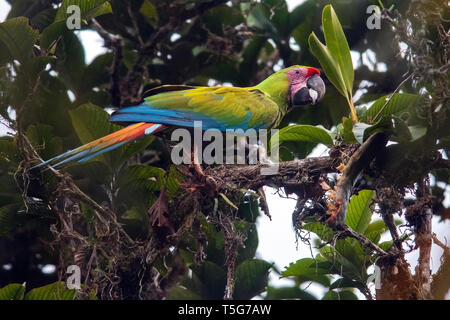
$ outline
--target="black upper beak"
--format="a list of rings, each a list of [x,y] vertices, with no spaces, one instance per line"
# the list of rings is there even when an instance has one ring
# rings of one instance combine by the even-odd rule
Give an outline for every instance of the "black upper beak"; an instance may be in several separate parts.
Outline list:
[[[293,101],[293,105],[298,105],[315,104],[322,99],[325,93],[325,85],[322,79],[318,75],[314,75],[307,80],[306,86],[295,93]]]

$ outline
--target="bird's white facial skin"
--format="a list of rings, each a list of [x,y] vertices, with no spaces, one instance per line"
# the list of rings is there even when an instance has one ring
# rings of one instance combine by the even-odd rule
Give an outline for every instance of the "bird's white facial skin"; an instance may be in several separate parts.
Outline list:
[[[296,92],[303,88],[307,86],[306,81],[312,76],[316,74],[321,74],[318,70],[314,68],[301,67],[297,67],[288,71],[287,74],[291,87],[290,86],[291,101],[293,101],[294,96]],[[313,100],[313,104],[315,104],[317,99],[319,95],[318,92],[312,89],[309,89],[309,94]]]

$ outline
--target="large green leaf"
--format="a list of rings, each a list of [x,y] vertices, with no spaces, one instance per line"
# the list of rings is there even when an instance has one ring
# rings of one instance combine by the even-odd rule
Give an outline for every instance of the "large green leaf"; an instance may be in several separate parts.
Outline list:
[[[13,165],[17,164],[20,160],[19,152],[17,147],[13,140],[8,136],[3,136],[5,137],[0,137],[0,168],[5,169],[7,165],[11,164]]]
[[[0,23],[0,40],[5,46],[8,49],[11,59],[16,59],[22,63],[26,62],[30,58],[32,51],[33,46],[37,39],[39,34],[38,30],[32,29],[29,23],[27,18],[23,17],[18,17],[16,18],[9,19],[2,23]]]
[[[329,289],[344,288],[356,288],[360,287],[361,284],[348,278],[342,277],[344,278],[340,278],[333,282],[329,287]]]
[[[255,28],[263,32],[263,36],[271,37],[275,40],[279,40],[279,35],[276,29],[267,16],[268,15],[267,10],[262,4],[256,4],[253,8],[248,16],[247,21],[247,25]]]
[[[159,18],[157,10],[153,3],[148,0],[144,0],[139,10],[139,11],[145,18],[150,25],[155,29],[156,29],[158,22]]]
[[[332,240],[334,235],[334,233],[332,229],[326,225],[320,222],[310,222],[312,223],[307,223],[303,225],[302,225],[301,229],[313,232],[322,240],[327,242]]]
[[[331,267],[330,263],[327,261],[319,261],[315,259],[311,258],[304,258],[290,264],[282,273],[282,277],[295,276],[307,276],[309,277],[318,275],[329,274]]]
[[[70,290],[66,288],[66,284],[63,282],[56,282],[51,284],[33,289],[28,292],[25,296],[25,300],[74,300],[77,292],[74,288]]]
[[[273,287],[269,286],[267,289],[267,294],[265,298],[267,301],[267,299],[272,300],[293,299],[308,300],[318,300],[315,296],[308,292],[299,288],[298,286],[290,287]]]
[[[347,238],[345,239],[341,239],[337,241],[334,247],[326,246],[320,249],[321,256],[327,259],[331,264],[332,268],[329,268],[329,273],[339,274],[357,281],[364,284],[367,278],[366,265],[370,257],[365,255],[360,244],[356,239]]]
[[[24,296],[25,289],[25,285],[21,284],[14,283],[6,286],[0,289],[0,300],[22,300]]]
[[[331,4],[324,7],[322,15],[322,22],[323,30],[327,47],[338,63],[348,92],[351,96],[353,87],[354,75],[353,66],[348,43],[338,18]]]
[[[372,214],[370,207],[370,205],[375,194],[375,191],[371,190],[361,190],[357,195],[353,195],[350,200],[349,204],[347,208],[347,212],[345,221],[347,225],[357,232],[363,234],[366,230],[370,222]]]
[[[343,96],[349,99],[349,95],[343,75],[338,62],[331,52],[317,37],[313,31],[308,38],[309,47],[312,53],[317,59],[324,70],[327,77],[330,81]]]
[[[107,0],[64,0],[58,10],[55,18],[55,22],[58,21],[64,21],[71,15],[66,11],[69,6],[75,5],[79,7],[82,18],[87,19],[85,20],[91,19],[104,14],[112,13],[112,8],[110,4]]]
[[[222,299],[224,294],[224,290],[226,283],[226,271],[215,263],[208,261],[206,261],[199,266],[192,267],[193,273],[192,277],[195,282],[190,281],[190,285],[186,285],[186,287],[199,295],[204,299]],[[191,286],[194,284],[195,283],[195,286]]]
[[[321,143],[329,146],[333,145],[333,140],[330,134],[324,129],[319,127],[308,125],[291,125],[293,126],[288,126],[281,129],[273,136],[272,136],[270,141],[271,149],[279,147],[279,143],[280,144],[287,141],[303,141]],[[278,144],[276,143],[278,138]]]
[[[263,260],[254,259],[252,260],[247,260],[238,265],[235,272],[236,276],[236,280],[234,292],[233,297],[236,299],[250,299],[262,292],[263,292],[267,284],[268,278],[268,272],[271,267],[271,264]]]
[[[420,96],[415,94],[401,93],[396,93],[392,95],[387,95],[382,97],[375,101],[367,111],[364,116],[364,120],[370,123],[372,123],[380,119],[384,116],[397,115],[409,108],[413,106],[420,100]]]
[[[54,135],[53,132],[53,127],[45,124],[40,124],[36,125],[29,125],[25,133],[34,146],[36,146],[39,153],[43,159],[47,159],[55,156],[63,152],[61,138]]]
[[[353,131],[354,126],[353,123],[352,119],[345,117],[343,117],[342,122],[342,137],[344,142],[349,143],[354,143],[358,142]]]

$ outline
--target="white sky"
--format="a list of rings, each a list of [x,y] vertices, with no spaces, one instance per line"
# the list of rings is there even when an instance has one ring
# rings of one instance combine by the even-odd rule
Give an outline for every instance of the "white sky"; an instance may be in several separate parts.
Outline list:
[[[257,257],[276,263],[279,270],[283,270],[290,263],[302,258],[311,256],[309,247],[300,242],[297,247],[294,230],[293,231],[291,215],[295,206],[295,200],[289,199],[284,199],[275,194],[273,189],[266,188],[269,208],[272,218],[271,222],[267,216],[262,216],[258,221],[259,243]],[[105,48],[102,45],[102,40],[95,31],[83,31],[77,33],[85,46],[86,62],[90,63],[96,56],[105,52]],[[444,224],[438,222],[436,218],[433,221],[433,231],[440,236],[441,240],[446,241],[445,236],[450,236],[450,221]],[[432,257],[432,263],[433,273],[437,270],[440,264],[439,260],[442,254],[442,249],[433,244]],[[9,10],[9,6],[5,0],[0,0],[0,22],[4,20]],[[283,279],[279,281],[277,275],[271,275],[271,284],[278,286],[294,283],[291,280]],[[323,288],[319,285],[314,284],[307,289],[320,298],[323,293]],[[415,267],[418,255],[417,250],[407,256],[410,263],[413,268]],[[291,10],[305,0],[287,0],[289,10]],[[318,146],[311,156],[326,155],[325,148]],[[355,66],[358,64],[359,53],[352,52],[353,62]],[[362,58],[365,65],[372,57],[370,51]],[[4,135],[6,131],[4,127],[0,125],[0,135]],[[450,202],[449,193],[447,193],[447,202]],[[377,68],[383,69],[386,67],[381,65]]]

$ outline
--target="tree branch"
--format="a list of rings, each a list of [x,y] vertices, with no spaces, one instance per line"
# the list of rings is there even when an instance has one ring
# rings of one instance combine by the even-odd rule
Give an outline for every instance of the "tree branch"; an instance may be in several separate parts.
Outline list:
[[[217,167],[205,169],[205,174],[211,176],[215,181],[218,189],[226,188],[239,189],[248,189],[257,190],[261,187],[265,186],[278,187],[295,187],[307,182],[310,176],[328,173],[337,172],[336,165],[336,160],[330,157],[313,157],[292,161],[280,162],[278,170],[274,175],[261,175],[261,169],[269,166],[265,164],[251,165],[222,165]]]
[[[385,146],[388,140],[388,136],[384,133],[380,132],[369,137],[351,157],[344,169],[342,175],[338,180],[337,184],[334,190],[335,192],[333,202],[334,202],[327,212],[331,215],[327,222],[338,224],[336,225],[344,225],[347,207],[348,204],[353,191],[353,187],[355,182],[364,169],[370,165],[371,161],[376,155],[379,150]]]
[[[444,250],[443,254],[441,258],[441,265],[438,271],[433,275],[431,285],[431,292],[433,299],[444,300],[446,295],[449,291],[450,287],[450,248],[444,244],[437,238],[436,234],[433,234],[433,239],[435,243]]]

